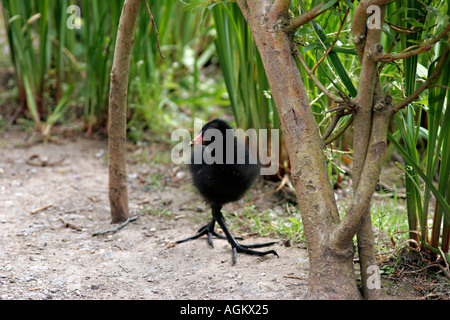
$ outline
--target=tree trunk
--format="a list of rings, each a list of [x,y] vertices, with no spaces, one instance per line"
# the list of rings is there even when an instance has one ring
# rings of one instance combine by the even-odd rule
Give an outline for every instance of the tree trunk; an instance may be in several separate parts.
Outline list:
[[[291,48],[293,32],[290,28],[290,23],[287,10],[291,1],[237,0],[250,28],[263,62],[280,119],[291,165],[292,178],[301,211],[307,242],[310,264],[309,287],[309,299],[358,299],[362,297],[357,287],[352,263],[354,252],[352,241],[348,242],[341,250],[331,250],[328,244],[328,237],[340,222],[339,216],[323,152],[323,143],[319,135],[319,130],[311,109],[298,67]]]
[[[112,219],[112,223],[117,223],[125,221],[129,216],[127,187],[126,176],[126,153],[125,149],[126,137],[127,92],[132,45],[134,41],[134,32],[140,6],[142,0],[126,0],[123,6],[122,12],[118,28],[114,59],[111,74],[111,78],[108,132],[109,164],[109,197]]]
[[[367,30],[366,23],[368,17],[367,6],[375,4],[381,8],[379,20],[383,21],[386,0],[362,0],[358,5],[353,22],[355,47],[361,62],[361,78],[358,95],[349,105],[356,112],[354,127],[358,132],[356,145],[353,149],[358,159],[356,165],[356,180],[353,187],[354,195],[344,218],[340,219],[328,173],[323,151],[324,143],[319,134],[319,129],[312,112],[293,52],[294,51],[310,77],[315,78],[312,72],[305,65],[293,41],[293,36],[299,22],[309,18],[289,20],[288,10],[291,0],[237,0],[249,26],[262,59],[273,96],[279,114],[291,165],[291,178],[296,191],[306,237],[310,264],[309,287],[309,299],[360,299],[362,296],[357,286],[353,267],[354,246],[353,239],[358,232],[358,246],[361,259],[361,270],[364,298],[377,299],[380,293],[379,276],[374,255],[370,216],[370,205],[384,160],[387,146],[387,132],[389,120],[394,113],[394,105],[391,97],[383,95],[377,71],[377,63],[384,50],[380,44],[381,28]],[[301,16],[313,18],[321,13],[313,10],[313,14],[306,13]],[[336,101],[335,94],[330,94]]]
[[[377,69],[377,62],[367,57],[366,53],[369,52],[379,44],[381,39],[381,28],[367,29],[367,17],[369,16],[367,9],[371,2],[367,0],[364,0],[357,6],[354,17],[353,35],[361,65],[361,74],[366,75],[360,79],[358,90],[358,95],[355,99],[358,103],[359,107],[354,117],[353,142],[353,169],[352,173],[353,183],[353,192],[356,193],[366,158],[372,129],[372,109],[374,96],[383,97]],[[360,260],[362,282],[367,282],[371,275],[367,274],[368,268],[372,265],[376,265],[376,261],[373,244],[373,237],[370,206],[364,214],[363,222],[357,236],[358,251]],[[379,289],[367,290],[367,286],[363,286],[364,294],[366,298],[373,299],[379,298]],[[385,6],[380,6],[380,21],[384,21],[385,11]]]

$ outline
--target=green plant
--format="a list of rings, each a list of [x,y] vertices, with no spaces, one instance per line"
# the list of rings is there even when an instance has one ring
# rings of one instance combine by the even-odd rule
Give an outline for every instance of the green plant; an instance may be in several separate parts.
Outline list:
[[[445,253],[449,252],[450,230],[450,194],[448,190],[450,172],[449,163],[450,111],[448,107],[449,96],[447,88],[450,79],[448,72],[443,72],[436,79],[433,86],[423,93],[418,101],[410,104],[405,111],[397,114],[395,120],[397,131],[388,136],[396,149],[405,158],[405,166],[401,166],[405,173],[408,221],[411,239],[424,250],[428,250],[437,255],[441,255],[439,248]],[[389,20],[394,24],[406,28],[414,27],[421,31],[398,34],[389,44],[393,49],[400,44],[404,46],[411,45],[422,41],[422,37],[426,38],[430,29],[434,27],[441,28],[448,23],[448,16],[450,9],[435,1],[430,2],[428,7],[414,1],[409,1],[405,4],[397,2],[393,7],[394,11],[403,13],[403,18],[397,21]],[[407,96],[416,90],[420,83],[429,77],[438,63],[437,57],[442,57],[442,70],[448,69],[450,62],[450,55],[446,54],[449,44],[441,43],[436,50],[423,57],[414,56],[404,61],[404,84],[397,84],[397,88],[393,88],[395,93]],[[436,198],[434,214],[430,211],[432,195]],[[434,221],[430,232],[428,221],[431,217]],[[438,183],[434,184],[436,175]]]
[[[238,214],[235,213],[227,214],[227,219],[233,228],[250,233],[255,233],[261,236],[266,236],[273,235],[278,237],[285,238],[292,243],[298,243],[304,241],[304,237],[303,226],[301,222],[300,213],[297,208],[288,204],[284,204],[282,209],[283,213],[281,216],[279,213],[279,209],[276,213],[272,208],[261,212],[256,209],[254,205],[247,205],[242,209],[242,213]]]
[[[202,18],[198,12],[186,12],[180,4],[179,0],[171,0],[162,2],[152,1],[149,4],[158,31],[160,46],[165,58],[161,58],[157,44],[154,27],[150,22],[146,10],[141,10],[137,25],[131,65],[131,71],[130,96],[135,98],[130,99],[130,120],[128,126],[130,130],[142,132],[147,128],[154,132],[167,134],[167,127],[180,127],[192,124],[191,120],[195,117],[198,106],[205,106],[209,104],[222,104],[226,102],[220,97],[223,93],[223,86],[217,85],[215,81],[209,82],[209,86],[202,86],[200,69],[210,61],[212,54],[211,45],[207,40],[211,29],[208,25],[208,21],[203,22],[205,29],[200,31],[198,26]]]
[[[51,128],[65,113],[67,104],[71,101],[72,85],[63,93],[64,70],[66,65],[64,59],[65,54],[63,44],[66,37],[65,24],[66,9],[69,2],[65,0],[54,3],[47,0],[43,1],[16,1],[2,0],[2,4],[6,30],[11,53],[11,61],[16,73],[19,107],[28,111],[37,128],[45,137],[49,137]],[[54,72],[54,68],[59,71]]]
[[[110,75],[119,19],[124,1],[84,0],[80,1],[68,0],[55,1],[43,0],[20,1],[2,0],[3,12],[18,89],[19,107],[28,110],[35,127],[41,133],[49,134],[56,121],[64,121],[66,115],[81,121],[86,134],[90,135],[94,130],[105,129],[109,104]],[[225,90],[222,78],[216,76],[207,78],[201,73],[204,65],[213,64],[214,45],[209,39],[213,31],[210,18],[203,18],[199,12],[186,12],[178,0],[148,1],[159,34],[160,46],[165,58],[160,58],[155,32],[143,1],[135,33],[130,74],[128,104],[128,131],[132,140],[155,138],[144,131],[166,135],[169,127],[185,127],[191,125],[197,111],[201,115],[205,109],[209,114],[214,106],[229,104],[224,97]],[[70,13],[69,5],[76,5],[80,12]],[[74,24],[73,28],[67,27],[69,22]]]

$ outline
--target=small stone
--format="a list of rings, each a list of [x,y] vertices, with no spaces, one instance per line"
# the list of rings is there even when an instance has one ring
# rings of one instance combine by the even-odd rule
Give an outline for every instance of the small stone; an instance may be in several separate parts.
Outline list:
[[[176,173],[176,177],[179,179],[181,179],[185,177],[186,175],[187,174],[183,171],[180,171]]]

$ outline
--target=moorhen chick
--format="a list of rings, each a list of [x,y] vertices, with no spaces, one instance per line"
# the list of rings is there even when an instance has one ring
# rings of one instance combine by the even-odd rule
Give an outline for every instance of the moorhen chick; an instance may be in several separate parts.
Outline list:
[[[260,172],[260,168],[256,161],[250,161],[249,151],[242,143],[238,141],[231,127],[224,120],[216,119],[203,126],[200,133],[191,143],[193,150],[191,157],[190,171],[193,179],[193,183],[207,203],[211,206],[213,218],[210,223],[200,229],[196,235],[176,242],[180,243],[196,239],[206,234],[208,238],[208,242],[213,248],[212,236],[222,239],[227,239],[232,248],[232,264],[236,263],[238,252],[261,256],[269,254],[279,255],[273,250],[259,252],[251,249],[272,245],[276,242],[248,245],[239,244],[236,239],[242,240],[242,238],[236,238],[231,235],[221,211],[222,205],[241,199],[245,193],[257,179]],[[216,221],[224,232],[226,237],[220,235],[214,231]]]

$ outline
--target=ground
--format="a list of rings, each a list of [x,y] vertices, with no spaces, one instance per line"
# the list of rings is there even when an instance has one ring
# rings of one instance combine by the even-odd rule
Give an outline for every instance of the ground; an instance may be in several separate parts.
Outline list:
[[[307,298],[308,257],[304,244],[287,246],[282,237],[264,238],[249,232],[240,233],[246,243],[278,241],[273,247],[280,257],[271,256],[259,257],[239,254],[237,264],[232,267],[230,245],[224,240],[214,240],[215,248],[210,248],[204,238],[174,246],[175,241],[188,237],[211,219],[209,210],[191,184],[186,167],[171,164],[167,144],[154,144],[129,147],[127,169],[130,212],[138,218],[117,231],[94,236],[95,233],[107,231],[118,226],[111,224],[108,196],[107,142],[103,139],[88,139],[81,137],[61,138],[59,142],[30,142],[28,134],[14,130],[0,132],[0,300],[27,299],[93,299],[168,300],[177,299],[299,300]],[[430,290],[423,286],[431,286],[439,298],[449,296],[441,291],[448,290],[448,283],[441,279],[433,284],[419,273],[408,277],[399,276],[393,264],[398,265],[394,257],[388,276],[384,278],[383,287],[392,299],[411,299],[424,298]],[[265,210],[281,202],[271,197],[263,197],[254,203],[257,209]],[[223,211],[240,213],[242,203],[227,205]],[[262,193],[263,183],[251,190],[250,198]]]
[[[0,299],[300,299],[304,299],[307,288],[308,263],[306,250],[296,247],[286,247],[281,244],[273,245],[280,256],[255,257],[239,254],[237,264],[232,267],[230,247],[225,240],[214,240],[215,248],[210,248],[205,239],[172,246],[175,241],[194,234],[197,229],[210,220],[210,212],[191,186],[185,168],[168,164],[155,166],[129,161],[128,173],[130,211],[140,217],[117,232],[95,236],[91,234],[112,229],[107,190],[108,184],[108,170],[105,160],[106,142],[102,140],[78,138],[57,143],[39,143],[26,146],[20,132],[5,132],[0,143]],[[243,243],[268,242],[267,238],[250,237]],[[142,177],[152,177],[155,188],[148,188]]]

